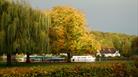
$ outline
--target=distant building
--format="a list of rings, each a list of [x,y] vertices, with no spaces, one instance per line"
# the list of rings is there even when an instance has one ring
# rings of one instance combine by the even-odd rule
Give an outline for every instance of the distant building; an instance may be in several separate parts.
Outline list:
[[[120,56],[120,55],[119,51],[113,48],[105,48],[103,49],[99,51],[98,50],[96,55],[98,56],[111,57],[115,57]]]

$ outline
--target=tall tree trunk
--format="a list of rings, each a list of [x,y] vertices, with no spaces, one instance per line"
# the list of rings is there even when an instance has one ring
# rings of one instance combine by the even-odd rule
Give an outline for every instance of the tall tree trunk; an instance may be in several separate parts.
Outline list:
[[[26,63],[30,63],[30,54],[28,53],[27,52],[26,56],[27,54]]]
[[[71,62],[70,58],[71,60],[71,53],[67,53],[67,62],[71,63],[69,62]]]
[[[12,61],[11,58],[11,54],[7,54],[7,66],[10,66]]]

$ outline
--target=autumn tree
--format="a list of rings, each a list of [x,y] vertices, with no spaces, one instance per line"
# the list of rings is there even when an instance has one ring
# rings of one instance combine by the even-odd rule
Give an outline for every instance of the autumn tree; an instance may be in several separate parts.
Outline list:
[[[92,55],[96,54],[97,50],[100,50],[101,48],[101,44],[94,38],[96,38],[93,34],[88,31],[89,32],[86,32],[83,36],[82,38],[81,36],[81,42],[80,40],[81,44],[80,47],[81,45],[81,51],[78,53],[86,54],[90,54],[88,55],[92,54]]]
[[[80,51],[82,48],[84,43],[82,39],[83,38],[88,39],[87,38],[87,37],[85,38],[85,34],[87,33],[86,24],[86,20],[84,15],[78,10],[70,7],[64,6],[57,6],[51,9],[49,14],[51,17],[50,35],[50,40],[51,52],[55,53],[66,52],[68,55],[68,61],[70,58],[70,53],[74,53]]]

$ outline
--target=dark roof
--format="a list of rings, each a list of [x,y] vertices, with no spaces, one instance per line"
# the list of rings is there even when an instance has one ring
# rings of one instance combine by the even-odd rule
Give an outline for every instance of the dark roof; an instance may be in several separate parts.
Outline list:
[[[112,54],[116,52],[117,50],[113,48],[104,48],[100,50],[100,53],[104,54],[111,53],[112,53]]]

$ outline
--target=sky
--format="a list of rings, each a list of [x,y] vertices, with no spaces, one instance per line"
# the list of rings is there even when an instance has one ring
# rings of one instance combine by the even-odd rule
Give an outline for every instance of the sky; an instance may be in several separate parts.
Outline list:
[[[123,33],[133,35],[138,35],[138,0],[27,0],[31,5],[34,8],[43,9],[41,10],[46,10],[52,8],[52,7],[61,5],[65,6],[65,5],[73,7],[82,11],[85,15],[87,20],[87,24],[91,30],[93,30],[105,32],[112,32]]]

